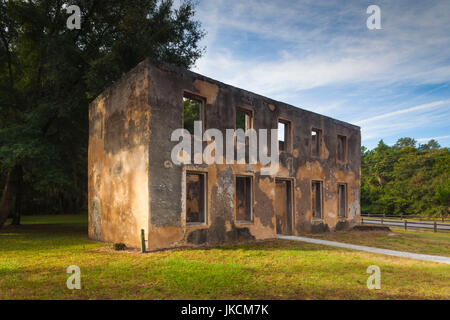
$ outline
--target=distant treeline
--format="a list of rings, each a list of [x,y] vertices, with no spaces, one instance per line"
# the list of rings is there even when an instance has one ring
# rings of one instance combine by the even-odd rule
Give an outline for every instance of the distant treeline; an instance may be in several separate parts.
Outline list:
[[[450,208],[450,148],[441,147],[434,139],[425,144],[418,144],[413,138],[401,138],[392,146],[387,145],[381,140],[376,148],[372,150],[362,147],[361,169],[362,173],[361,184],[361,207],[362,213],[382,214],[431,215],[448,215]]]

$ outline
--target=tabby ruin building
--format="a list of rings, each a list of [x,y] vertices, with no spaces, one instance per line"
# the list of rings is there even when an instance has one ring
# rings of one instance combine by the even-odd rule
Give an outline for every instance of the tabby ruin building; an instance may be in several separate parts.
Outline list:
[[[105,91],[90,104],[89,115],[90,122],[88,172],[89,216],[89,238],[109,242],[122,242],[131,247],[139,247],[143,229],[149,250],[195,245],[208,245],[276,238],[277,234],[296,235],[302,232],[319,232],[349,229],[360,221],[360,127],[276,101],[214,80],[193,72],[167,65],[157,65],[145,60]],[[280,167],[273,175],[261,175],[262,164],[174,164],[171,159],[172,148],[179,143],[171,140],[171,134],[176,129],[192,125],[191,120],[203,120],[204,129],[215,128],[224,131],[231,128],[278,129]]]

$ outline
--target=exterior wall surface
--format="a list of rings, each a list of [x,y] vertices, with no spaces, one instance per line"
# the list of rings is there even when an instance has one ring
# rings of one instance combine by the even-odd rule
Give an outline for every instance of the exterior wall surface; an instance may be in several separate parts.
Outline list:
[[[148,70],[144,65],[140,65],[118,82],[109,88],[92,102],[89,112],[90,125],[88,159],[89,236],[92,239],[113,242],[122,242],[134,247],[140,247],[140,229],[148,230],[149,199],[148,182],[149,126],[150,111],[148,103]]]
[[[181,246],[224,243],[276,238],[276,186],[275,179],[283,178],[292,181],[292,233],[346,229],[359,222],[360,208],[360,131],[359,127],[292,106],[240,89],[222,83],[189,71],[170,66],[156,66],[145,60],[121,80],[94,101],[90,109],[89,183],[90,237],[107,241],[121,241],[134,246],[138,245],[138,229],[145,229],[150,250]],[[170,141],[173,130],[183,127],[183,96],[187,93],[204,100],[205,118],[205,129],[214,128],[219,129],[225,138],[225,129],[235,129],[235,108],[243,108],[253,113],[253,129],[276,129],[280,118],[290,123],[292,145],[288,152],[280,153],[280,169],[271,176],[261,175],[261,164],[247,164],[177,165],[171,162],[172,148],[179,143]],[[206,173],[206,223],[192,225],[186,223],[186,171]],[[240,175],[253,177],[253,210],[252,221],[242,223],[235,220],[235,178]],[[323,182],[323,214],[321,219],[313,219],[312,214],[312,195],[311,184],[313,180]],[[345,183],[347,187],[347,212],[345,218],[338,218],[338,183]],[[311,128],[322,130],[321,156],[311,156]],[[343,162],[337,160],[337,135],[347,136],[347,160]]]

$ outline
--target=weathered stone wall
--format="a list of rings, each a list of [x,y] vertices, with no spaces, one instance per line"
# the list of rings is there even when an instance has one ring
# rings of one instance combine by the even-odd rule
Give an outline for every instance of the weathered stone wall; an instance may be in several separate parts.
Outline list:
[[[149,85],[148,76],[148,70],[145,63],[141,63],[92,102],[89,112],[90,126],[88,160],[89,235],[93,239],[114,242],[123,242],[130,246],[140,247],[140,229],[148,230],[149,199],[148,184],[149,123],[150,117],[150,110],[148,102]]]
[[[189,71],[168,66],[156,66],[145,60],[96,99],[90,107],[89,172],[89,237],[103,241],[122,242],[137,248],[140,244],[140,230],[144,228],[149,249],[157,249],[188,245],[214,244],[272,238],[276,238],[275,193],[276,178],[291,179],[293,194],[293,234],[305,231],[314,232],[347,228],[358,222],[360,213],[360,131],[359,127],[263,97],[219,82]],[[174,165],[171,160],[171,150],[179,142],[170,142],[172,131],[183,127],[183,93],[190,93],[202,98],[205,102],[206,128],[218,128],[225,135],[225,129],[235,129],[235,107],[253,111],[253,129],[276,129],[279,118],[290,121],[292,136],[292,148],[287,152],[280,153],[280,169],[271,176],[261,175],[261,165],[228,164],[198,165]],[[207,173],[206,190],[206,223],[201,225],[186,224],[186,170]],[[247,175],[253,177],[253,218],[251,222],[237,223],[235,217],[235,175]],[[311,180],[320,180],[323,184],[323,219],[312,219]],[[347,183],[348,214],[347,218],[338,218],[338,183]],[[311,128],[322,129],[321,156],[311,157]],[[347,136],[348,160],[344,162],[337,161],[337,135]]]
[[[150,125],[150,150],[149,154],[150,196],[149,247],[154,249],[193,244],[208,244],[213,245],[218,243],[272,238],[276,237],[275,198],[275,177],[291,178],[293,182],[294,232],[309,231],[315,232],[346,228],[358,222],[360,210],[359,203],[360,161],[360,128],[355,126],[263,97],[219,82],[188,71],[166,66],[156,67],[148,64],[150,81],[149,98],[151,108]],[[206,101],[206,128],[221,129],[225,138],[225,129],[235,127],[235,106],[254,111],[253,129],[275,129],[279,118],[291,121],[293,131],[291,152],[283,152],[280,157],[281,165],[280,170],[272,176],[260,176],[261,165],[200,165],[178,166],[171,163],[171,149],[178,143],[169,141],[172,131],[183,126],[183,107],[182,100],[184,92],[193,93]],[[187,169],[207,172],[207,221],[205,225],[185,225],[185,173]],[[235,223],[235,178],[236,174],[253,176],[254,182],[253,222],[248,223]],[[323,181],[323,219],[317,220],[312,219],[311,198],[311,180]],[[338,218],[337,183],[347,183],[348,203],[348,218]],[[321,157],[312,157],[310,152],[311,128],[322,129]],[[338,134],[347,137],[348,161],[342,164],[336,159]]]

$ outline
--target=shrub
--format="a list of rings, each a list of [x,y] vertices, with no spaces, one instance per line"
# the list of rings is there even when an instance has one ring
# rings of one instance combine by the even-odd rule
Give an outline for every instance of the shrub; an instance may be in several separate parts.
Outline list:
[[[113,250],[120,251],[121,251],[126,249],[126,245],[123,243],[114,243],[113,248],[115,249]]]

